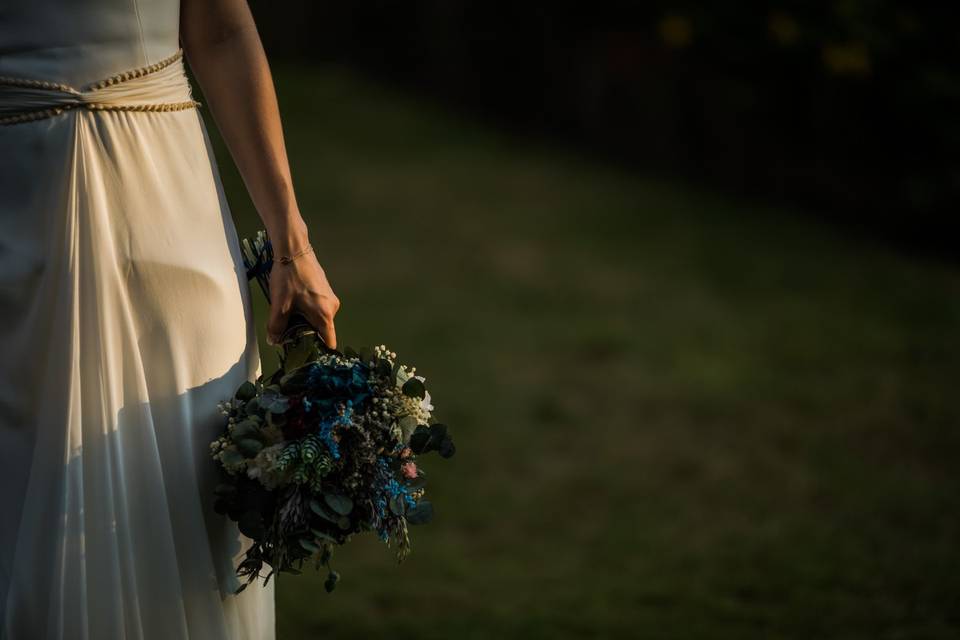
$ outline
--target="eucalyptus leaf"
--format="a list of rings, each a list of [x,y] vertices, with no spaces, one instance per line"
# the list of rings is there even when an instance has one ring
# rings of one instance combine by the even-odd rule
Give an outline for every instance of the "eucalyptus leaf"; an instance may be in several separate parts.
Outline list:
[[[253,438],[245,438],[236,442],[237,448],[241,454],[248,458],[253,458],[262,450],[264,445],[259,439]]]
[[[306,550],[312,553],[316,553],[320,551],[320,547],[312,541],[304,538],[300,538],[299,541],[300,546]]]
[[[270,386],[264,390],[259,400],[259,404],[268,412],[280,414],[286,412],[289,407],[289,399],[281,391],[279,386]]]
[[[430,437],[430,449],[437,449],[447,434],[447,429],[446,425],[437,423],[432,425],[429,427]]]
[[[390,498],[389,503],[389,507],[392,513],[398,516],[404,515],[406,506],[402,495],[397,495]]]
[[[330,508],[340,515],[348,515],[353,509],[353,502],[349,497],[335,494],[324,494],[324,499]]]
[[[319,501],[315,499],[310,499],[309,504],[311,510],[317,515],[333,523],[337,523],[337,518],[331,515],[324,509]]]
[[[310,532],[314,535],[315,539],[324,541],[333,544],[337,544],[337,540],[332,536],[326,533],[315,528],[311,527]]]
[[[425,398],[426,390],[424,383],[419,379],[414,377],[406,381],[401,388],[402,393],[407,396],[421,399]]]
[[[248,417],[234,425],[231,431],[231,436],[234,441],[238,441],[247,438],[257,438],[260,434],[259,421],[252,418],[253,417]]]
[[[451,458],[455,453],[456,449],[450,435],[445,435],[438,449],[439,455],[444,458]]]
[[[408,510],[406,514],[406,519],[409,524],[414,525],[426,524],[431,521],[433,514],[433,508],[432,503],[422,498],[416,506]]]
[[[243,455],[235,448],[228,447],[222,450],[221,454],[222,458],[222,462],[224,466],[236,466],[240,464],[244,461]]]
[[[256,394],[256,387],[251,381],[245,381],[238,389],[235,394],[235,398],[245,402],[251,400]]]
[[[427,426],[422,425],[417,426],[410,438],[409,445],[412,451],[416,454],[421,454],[428,450],[427,446],[430,440],[430,432]]]
[[[324,583],[325,589],[328,593],[333,591],[340,580],[340,574],[335,571],[330,571],[327,578]]]
[[[418,425],[417,419],[413,416],[408,415],[401,418],[398,422],[399,427],[401,428],[403,441],[407,442]]]

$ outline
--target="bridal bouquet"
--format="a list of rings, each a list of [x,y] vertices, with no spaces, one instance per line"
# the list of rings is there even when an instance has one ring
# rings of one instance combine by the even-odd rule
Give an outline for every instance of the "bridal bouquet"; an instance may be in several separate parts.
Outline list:
[[[292,319],[282,339],[281,367],[270,375],[242,384],[233,397],[219,404],[226,423],[222,435],[211,443],[211,453],[223,477],[216,489],[215,509],[238,523],[239,530],[253,542],[236,572],[248,578],[237,593],[262,576],[266,584],[275,572],[299,573],[305,563],[327,568],[326,590],[333,591],[340,577],[329,565],[334,547],[347,543],[355,533],[372,531],[388,545],[395,545],[400,562],[410,551],[408,526],[429,522],[434,508],[425,497],[425,472],[418,466],[418,457],[433,450],[448,459],[456,450],[445,425],[433,422],[431,400],[424,379],[386,347],[330,350],[302,318]],[[242,246],[249,277],[256,279],[269,300],[268,278],[273,256],[267,235],[262,231],[252,240],[244,239]],[[264,563],[271,570],[263,577]]]

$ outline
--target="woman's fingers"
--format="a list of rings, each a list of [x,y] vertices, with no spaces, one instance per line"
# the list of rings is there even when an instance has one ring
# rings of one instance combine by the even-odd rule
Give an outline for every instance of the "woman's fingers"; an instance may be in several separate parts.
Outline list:
[[[308,320],[316,329],[319,335],[330,349],[335,349],[337,345],[334,317],[339,309],[340,304],[338,299],[325,296],[318,296],[311,299],[311,303],[304,313]]]
[[[330,321],[323,326],[318,328],[318,333],[328,347],[332,349],[337,349],[337,343],[334,323]]]

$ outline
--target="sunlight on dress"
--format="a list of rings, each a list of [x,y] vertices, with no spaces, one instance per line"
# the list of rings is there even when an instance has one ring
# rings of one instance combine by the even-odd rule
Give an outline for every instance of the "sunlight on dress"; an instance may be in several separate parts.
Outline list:
[[[0,428],[0,493],[4,511],[0,529],[0,636],[5,640],[70,639],[272,639],[274,635],[274,585],[231,595],[239,583],[233,571],[248,542],[227,519],[212,511],[212,490],[217,480],[207,445],[223,428],[216,403],[231,396],[242,381],[255,379],[260,367],[250,301],[236,234],[203,124],[193,105],[181,58],[177,55],[178,1],[158,0],[119,3],[108,0],[16,0],[3,8],[0,50],[19,52],[0,59],[0,120],[36,110],[50,113],[0,125]],[[62,11],[59,33],[43,33],[44,17]],[[43,47],[44,38],[58,38],[56,46]]]

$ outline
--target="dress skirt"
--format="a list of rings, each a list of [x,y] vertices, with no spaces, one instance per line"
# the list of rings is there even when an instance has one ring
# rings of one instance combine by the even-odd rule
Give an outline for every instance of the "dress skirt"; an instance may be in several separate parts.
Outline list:
[[[269,640],[274,637],[274,586],[253,585],[237,596],[234,569],[248,543],[235,524],[212,511],[212,492],[217,480],[208,445],[224,426],[216,405],[261,372],[250,299],[236,233],[203,123],[195,108],[163,111],[85,108],[79,106],[48,117],[0,127],[0,543],[0,638],[7,640],[80,639]]]

